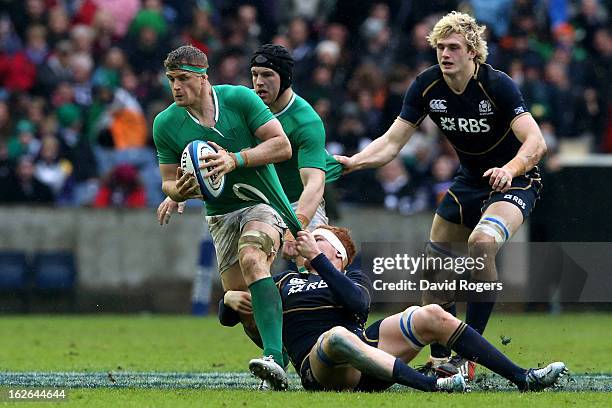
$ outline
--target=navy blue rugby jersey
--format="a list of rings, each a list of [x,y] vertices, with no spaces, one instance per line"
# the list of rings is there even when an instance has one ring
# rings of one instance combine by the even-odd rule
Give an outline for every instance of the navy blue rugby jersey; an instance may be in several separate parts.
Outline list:
[[[342,326],[356,334],[363,330],[368,317],[369,309],[363,310],[357,312],[349,310],[342,306],[342,302],[337,299],[321,276],[310,273],[300,273],[288,271],[283,273],[273,276],[280,293],[283,305],[283,342],[293,364],[298,371],[303,360],[308,354],[320,335],[326,331],[336,326]],[[345,275],[361,288],[369,303],[371,286],[369,279],[359,271],[348,271]]]
[[[506,73],[493,69],[489,64],[479,64],[463,93],[458,94],[451,90],[444,79],[439,65],[432,66],[419,74],[405,95],[400,118],[418,127],[428,114],[457,151],[462,167],[469,177],[486,184],[488,180],[481,177],[484,172],[493,167],[501,167],[514,158],[521,145],[511,128],[512,122],[521,115],[528,114],[528,110],[518,87]]]

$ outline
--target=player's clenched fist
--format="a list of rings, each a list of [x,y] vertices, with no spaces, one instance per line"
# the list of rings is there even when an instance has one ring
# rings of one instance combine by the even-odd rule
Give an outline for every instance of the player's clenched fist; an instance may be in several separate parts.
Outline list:
[[[308,231],[299,231],[296,241],[296,248],[299,254],[303,257],[310,261],[316,257],[321,252],[317,245],[316,241],[313,235]]]

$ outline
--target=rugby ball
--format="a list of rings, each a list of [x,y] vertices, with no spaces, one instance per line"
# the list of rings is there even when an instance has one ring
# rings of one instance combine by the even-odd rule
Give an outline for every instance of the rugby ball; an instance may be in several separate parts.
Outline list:
[[[206,163],[198,157],[208,152],[217,152],[216,149],[204,141],[197,140],[189,143],[182,152],[181,159],[181,168],[184,173],[194,174],[198,182],[203,199],[205,201],[216,198],[222,193],[225,182],[225,176],[220,176],[216,175],[211,177],[205,177],[206,173],[213,170],[213,167],[206,167],[206,171],[203,172],[199,165]]]

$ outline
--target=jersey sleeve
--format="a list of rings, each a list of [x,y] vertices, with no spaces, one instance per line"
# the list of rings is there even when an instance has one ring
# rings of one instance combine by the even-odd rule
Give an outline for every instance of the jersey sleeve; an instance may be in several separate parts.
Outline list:
[[[372,283],[368,276],[362,272],[357,270],[351,270],[346,272],[346,276],[354,282],[362,291],[364,295],[368,300],[369,304],[371,301]]]
[[[326,170],[325,179],[325,183],[330,183],[335,181],[340,178],[345,168],[332,156],[326,151],[325,157],[326,163],[325,172]]]
[[[326,169],[325,131],[323,124],[320,120],[306,124],[301,131],[300,138],[299,136],[297,164],[299,169],[306,168],[316,168],[325,171]]]
[[[280,282],[281,281],[288,275],[295,272],[289,271],[285,271],[280,273],[272,275],[273,280],[275,283],[275,284]]]
[[[495,71],[495,77],[491,82],[491,87],[493,102],[499,110],[499,114],[503,117],[510,123],[517,117],[529,112],[528,110],[523,97],[519,88],[513,80],[506,74],[499,71]]]
[[[348,310],[355,313],[361,313],[367,311],[370,305],[370,296],[368,290],[364,290],[363,281],[360,277],[356,277],[354,274],[350,276],[337,270],[325,255],[321,253],[311,260],[311,265],[328,285],[329,289],[340,304]]]
[[[401,112],[399,116],[400,118],[418,126],[427,115],[425,100],[422,95],[423,89],[423,82],[422,77],[418,76],[411,85],[405,94]]]
[[[224,302],[224,298],[222,297],[219,302],[218,309],[218,319],[221,325],[229,327],[232,327],[240,323],[240,314],[228,306],[226,306]]]
[[[257,94],[253,90],[243,86],[237,86],[234,94],[235,102],[242,112],[246,120],[247,125],[253,135],[257,129],[274,118],[273,114]]]
[[[153,139],[156,147],[159,164],[175,164],[180,162],[180,158],[176,156],[176,154],[170,147],[168,143],[171,137],[167,129],[163,112],[157,115],[153,123]]]

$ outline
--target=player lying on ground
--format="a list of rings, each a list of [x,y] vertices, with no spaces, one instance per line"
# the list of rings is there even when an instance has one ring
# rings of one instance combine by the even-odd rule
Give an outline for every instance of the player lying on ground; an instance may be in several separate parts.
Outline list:
[[[300,231],[295,245],[306,261],[307,273],[285,272],[274,277],[283,301],[283,342],[306,390],[339,390],[372,391],[383,390],[396,383],[426,391],[466,391],[466,383],[461,373],[444,379],[421,374],[407,365],[425,345],[435,342],[445,345],[463,356],[479,363],[516,384],[520,390],[540,390],[555,385],[567,370],[562,362],[553,363],[541,369],[527,369],[517,366],[474,330],[437,305],[413,306],[402,312],[380,320],[365,328],[370,306],[370,284],[368,278],[359,271],[345,271],[355,257],[355,247],[347,229],[333,226],[321,226],[312,232]],[[228,291],[220,303],[219,320],[223,325],[232,326],[240,322],[239,314],[251,314],[250,294],[246,292]],[[262,364],[250,369],[264,371],[268,368]]]

